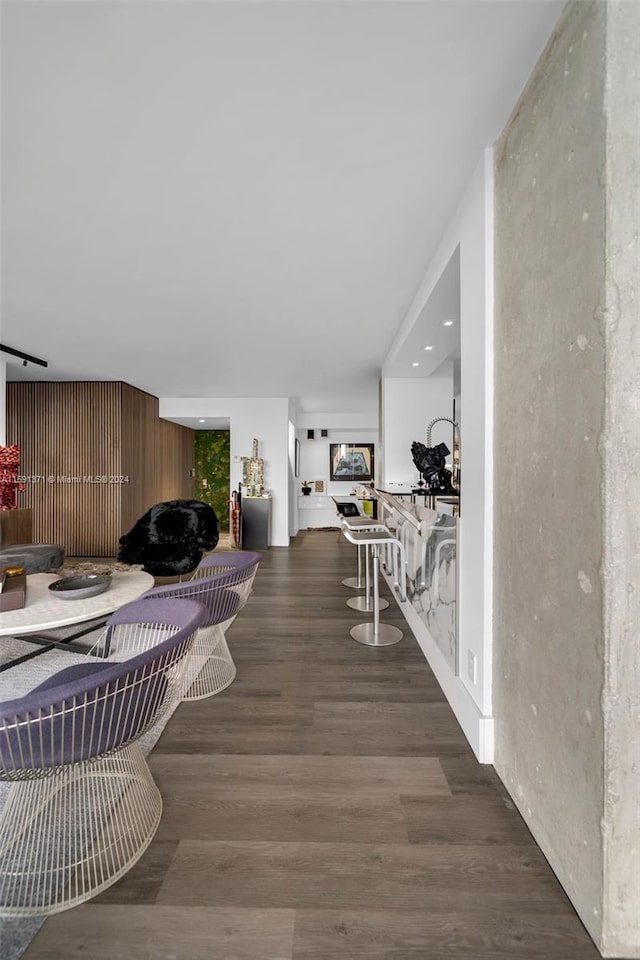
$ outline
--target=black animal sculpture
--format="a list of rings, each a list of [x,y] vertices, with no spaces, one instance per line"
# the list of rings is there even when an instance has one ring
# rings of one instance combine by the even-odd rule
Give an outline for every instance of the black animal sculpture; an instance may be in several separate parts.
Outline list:
[[[145,571],[155,576],[171,576],[189,572],[195,569],[206,550],[212,549],[217,545],[219,538],[217,517],[212,507],[202,501],[178,499],[159,503],[150,508],[119,541],[118,561],[130,564],[142,564]]]
[[[450,452],[446,444],[441,443],[434,447],[427,447],[423,443],[414,441],[411,446],[411,453],[414,464],[426,482],[429,492],[441,494],[450,494],[454,492],[451,482],[452,478],[451,471],[446,468],[446,457]]]

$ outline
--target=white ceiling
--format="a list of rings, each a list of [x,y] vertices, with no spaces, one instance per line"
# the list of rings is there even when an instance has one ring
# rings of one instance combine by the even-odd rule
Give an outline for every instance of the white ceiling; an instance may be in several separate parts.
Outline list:
[[[373,410],[381,365],[480,152],[498,136],[562,8],[563,2],[500,0],[400,2],[60,2],[5,2],[2,6],[2,342],[48,359],[51,379],[121,379],[159,396],[291,396],[303,412]],[[41,369],[11,365],[9,377],[43,379]]]
[[[181,422],[195,430],[230,430],[231,423],[230,418],[185,418],[185,421],[174,421]]]
[[[460,335],[460,249],[457,247],[434,287],[428,299],[408,334],[398,349],[391,351],[382,371],[385,377],[428,377],[448,358],[459,359],[461,346]]]

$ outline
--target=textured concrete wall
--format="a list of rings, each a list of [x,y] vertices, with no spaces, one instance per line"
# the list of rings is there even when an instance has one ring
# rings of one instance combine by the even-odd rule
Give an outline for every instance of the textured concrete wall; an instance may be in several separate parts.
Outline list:
[[[602,458],[599,444],[604,418],[605,370],[601,307],[605,284],[605,125],[604,120],[605,4],[578,2],[569,6],[496,147],[495,485],[494,712],[496,723],[496,767],[594,939],[600,938],[603,895],[603,860],[600,823],[603,809],[604,732],[601,698],[604,678],[603,595],[600,572],[603,553]]]
[[[605,587],[604,633],[605,641],[605,671],[603,695],[605,730],[605,790],[603,823],[604,889],[602,949],[605,956],[640,957],[640,564],[640,190],[640,3],[618,2],[607,5],[605,114],[607,122],[606,155],[606,285],[602,323],[607,348],[605,354],[606,399],[602,448],[605,467],[604,502],[605,520],[602,574]]]
[[[640,958],[640,652],[638,643],[640,527],[640,200],[640,3],[578,2],[570,3],[496,150],[495,517],[495,663],[496,767],[604,956]]]

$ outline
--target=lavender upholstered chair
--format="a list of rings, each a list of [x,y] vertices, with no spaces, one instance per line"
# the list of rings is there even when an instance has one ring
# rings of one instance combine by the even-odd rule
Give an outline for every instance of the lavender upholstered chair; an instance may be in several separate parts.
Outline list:
[[[187,666],[183,700],[202,699],[219,693],[232,683],[236,675],[236,668],[226,643],[225,632],[247,601],[260,560],[260,554],[244,551],[230,551],[211,555],[203,559],[189,581],[152,588],[143,595],[148,599],[187,598],[199,601],[207,609],[207,621],[197,632],[192,655]]]
[[[236,575],[230,581],[230,588],[237,594],[239,601],[238,612],[244,607],[252,591],[253,584],[261,558],[259,554],[247,551],[221,551],[204,557],[192,575],[191,580],[203,578],[224,573]],[[235,617],[228,623],[223,625],[223,629],[227,628]]]
[[[182,684],[195,632],[206,619],[202,607],[193,601],[138,601],[121,608],[108,621],[116,642],[137,635],[156,640],[141,653],[120,663],[90,657],[58,672],[23,697],[0,704],[0,778],[13,784],[0,818],[0,916],[41,915],[60,912],[87,900],[116,881],[138,860],[150,842],[159,824],[163,804],[137,740],[154,724],[173,701]]]

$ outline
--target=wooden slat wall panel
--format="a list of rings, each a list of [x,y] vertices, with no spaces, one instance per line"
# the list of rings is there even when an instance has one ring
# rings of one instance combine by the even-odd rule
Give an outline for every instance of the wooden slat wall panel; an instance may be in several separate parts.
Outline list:
[[[11,383],[7,385],[7,434],[9,443],[17,443],[21,448],[21,474],[32,478],[19,498],[20,505],[33,509],[33,538],[35,542],[62,543],[68,555],[103,556],[112,554],[121,524],[121,490],[108,479],[120,475],[120,384],[112,382],[43,383]],[[92,482],[101,477],[107,478],[106,482]]]
[[[154,445],[153,441],[158,413],[158,399],[137,389],[122,383],[122,456],[121,460],[123,475],[128,476],[129,482],[123,486],[122,501],[121,533],[127,532],[141,515],[155,502],[151,483]]]
[[[195,439],[194,432],[188,428],[163,420],[157,420],[156,425],[154,457],[155,502],[177,498],[193,498],[194,480],[189,474],[195,467]]]
[[[123,489],[122,532],[128,531],[138,518],[156,502],[193,496],[193,479],[188,475],[194,466],[194,432],[187,428],[158,418],[158,399],[126,384],[122,384],[122,421],[123,425],[122,458],[123,473],[129,476],[130,481]]]
[[[19,508],[17,509],[0,511],[0,544],[3,547],[19,544],[33,543],[33,534],[32,511],[26,508]]]
[[[194,431],[158,418],[158,399],[121,382],[23,383],[7,384],[7,443],[17,443],[22,449],[21,474],[42,479],[27,484],[24,494],[19,494],[19,505],[33,509],[33,541],[61,543],[69,556],[115,556],[119,539],[150,506],[162,500],[192,497],[193,481],[188,472],[194,467]],[[91,483],[88,478],[107,477],[106,483]],[[128,482],[117,481],[128,477]]]

